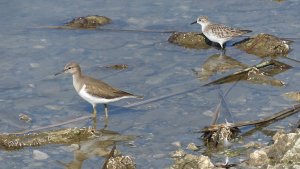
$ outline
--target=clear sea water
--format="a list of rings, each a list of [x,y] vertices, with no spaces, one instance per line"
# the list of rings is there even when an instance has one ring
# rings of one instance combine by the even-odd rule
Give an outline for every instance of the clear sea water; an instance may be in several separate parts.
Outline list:
[[[190,25],[199,15],[207,15],[213,21],[229,25],[253,30],[252,34],[267,33],[281,37],[294,39],[289,57],[300,60],[300,31],[300,17],[299,13],[300,1],[292,0],[280,2],[269,0],[252,0],[248,1],[234,0],[223,1],[209,0],[198,1],[194,0],[139,1],[113,0],[109,1],[83,0],[26,0],[0,0],[0,73],[0,133],[8,133],[53,124],[74,118],[87,115],[93,111],[91,105],[79,97],[73,88],[71,76],[65,75],[54,77],[53,74],[63,69],[64,65],[70,61],[79,61],[85,74],[101,79],[121,89],[144,96],[144,100],[151,99],[183,91],[183,93],[130,108],[122,107],[142,100],[130,99],[109,104],[110,114],[108,129],[126,135],[135,135],[134,146],[123,144],[117,145],[123,154],[133,156],[137,164],[137,168],[166,168],[172,164],[170,153],[178,148],[171,143],[180,142],[183,150],[191,142],[201,146],[200,151],[193,154],[201,154],[205,149],[197,131],[211,122],[211,115],[218,103],[219,88],[215,87],[200,87],[207,82],[198,80],[192,70],[199,69],[209,56],[219,53],[218,49],[196,50],[182,48],[168,42],[169,33],[117,32],[119,31],[43,29],[37,27],[60,25],[78,16],[105,15],[114,21],[104,28],[125,29],[137,29],[188,31],[200,31],[200,25]],[[226,101],[233,118],[229,119],[225,115],[220,117],[219,122],[227,120],[241,121],[258,119],[277,112],[296,103],[284,99],[281,95],[286,92],[299,90],[299,64],[279,57],[279,61],[291,64],[294,68],[274,77],[287,83],[286,87],[276,87],[239,82],[227,96]],[[49,145],[41,147],[27,148],[18,151],[0,151],[1,168],[63,168],[57,160],[67,163],[73,159],[73,154],[68,145]],[[243,52],[229,46],[225,54],[245,64],[252,65],[262,62],[261,58]],[[299,120],[299,115],[295,114],[266,128],[274,130],[281,128],[288,129]],[[84,161],[82,168],[101,168],[104,158],[93,156]],[[256,141],[267,143],[271,138],[258,131],[252,135],[244,138],[244,142]],[[129,69],[119,71],[103,68],[113,64],[127,64]],[[33,157],[34,149],[46,153],[49,157],[44,160],[38,160]],[[98,104],[98,128],[103,127],[103,106]],[[20,112],[32,117],[32,122],[28,124],[19,120]],[[60,127],[81,127],[91,125],[84,122],[79,122]],[[224,92],[233,84],[220,85],[220,89]],[[223,162],[225,158],[216,154],[215,162]],[[224,74],[219,74],[212,79],[224,76]]]

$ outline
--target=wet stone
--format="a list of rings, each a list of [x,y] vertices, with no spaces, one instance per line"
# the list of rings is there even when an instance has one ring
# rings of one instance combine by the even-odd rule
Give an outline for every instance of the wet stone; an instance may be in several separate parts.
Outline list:
[[[198,32],[175,32],[170,36],[168,40],[170,43],[177,44],[177,45],[182,46],[186,48],[199,49],[207,49],[211,47],[208,44],[209,42],[203,34]]]
[[[136,167],[136,166],[135,162],[133,158],[129,156],[118,156],[116,157],[111,157],[108,162],[106,166],[107,169],[135,169]]]
[[[294,133],[289,133],[287,134],[282,132],[278,132],[273,136],[274,144],[255,151],[249,155],[249,165],[252,166],[256,166],[263,167],[268,166],[268,168],[280,168],[281,166],[285,166],[281,168],[293,168],[299,163],[300,157],[300,131],[298,130]]]
[[[104,67],[112,69],[117,70],[123,70],[128,68],[128,65],[124,64],[116,64],[112,65],[108,65]]]
[[[258,150],[254,151],[254,152],[250,154],[249,163],[252,166],[258,166],[265,165],[270,162],[269,161],[269,160],[267,155],[265,151],[259,150]]]
[[[282,96],[283,96],[287,99],[292,99],[290,100],[298,101],[299,103],[300,99],[300,92],[296,91],[298,92],[290,92],[282,94]]]
[[[28,123],[32,121],[32,120],[28,115],[21,113],[19,115],[19,120],[20,120],[24,121]]]
[[[96,28],[98,26],[106,25],[107,24],[111,22],[111,19],[107,17],[103,16],[93,15],[88,15],[90,16],[80,17],[74,18],[74,19],[64,25],[73,28],[87,29]]]
[[[194,151],[200,150],[199,149],[196,145],[195,143],[189,143],[187,147],[187,149]]]
[[[181,169],[185,168],[202,169],[206,169],[215,168],[213,164],[207,156],[200,155],[200,156],[193,155],[189,154],[185,154],[185,152],[181,150],[179,150],[175,152],[174,153],[172,156],[173,157],[175,161],[174,164],[168,169]]]
[[[236,44],[235,46],[239,49],[251,54],[261,57],[268,57],[285,56],[289,53],[291,41],[285,40],[282,39],[272,35],[262,33],[255,36],[251,37]]]

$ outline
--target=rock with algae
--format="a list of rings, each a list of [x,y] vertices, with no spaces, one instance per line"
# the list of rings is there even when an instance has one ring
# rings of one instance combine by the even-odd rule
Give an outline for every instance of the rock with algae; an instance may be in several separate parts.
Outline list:
[[[236,44],[235,46],[239,49],[240,49],[250,54],[252,54],[261,57],[268,57],[285,56],[289,53],[291,41],[285,40],[284,40],[273,35],[261,33],[261,34],[256,35]]]
[[[182,46],[186,48],[199,49],[206,49],[210,48],[210,47],[207,42],[209,42],[205,36],[201,33],[195,32],[175,32],[169,37],[168,41],[171,43],[176,44],[180,46]]]
[[[24,134],[0,134],[0,149],[13,150],[18,150],[25,147],[29,147],[40,146],[48,144],[71,144],[75,142],[78,142],[78,140],[87,140],[91,138],[95,137],[101,133],[101,132],[96,131],[91,127],[87,127],[89,128],[83,127],[85,128],[71,128],[55,130],[36,133]]]
[[[242,41],[235,44],[235,47],[248,53],[251,54],[262,57],[268,57],[285,56],[289,53],[291,41],[287,40],[284,40],[273,35],[261,33],[255,36],[246,39]],[[168,40],[169,42],[186,48],[199,49],[208,49],[213,43],[205,37],[202,33],[194,32],[175,32],[170,36]]]
[[[101,26],[107,24],[111,22],[111,19],[105,16],[93,15],[87,15],[89,16],[81,17],[77,17],[72,20],[69,22],[65,24],[65,26],[73,28],[87,29],[96,28],[97,26]]]
[[[287,134],[283,132],[278,132],[273,136],[274,144],[271,145],[261,149],[257,150],[249,155],[249,160],[248,164],[251,166],[255,166],[256,167],[273,169],[278,168],[288,169],[289,168],[294,168],[299,165],[300,157],[300,132],[299,128],[296,132]]]

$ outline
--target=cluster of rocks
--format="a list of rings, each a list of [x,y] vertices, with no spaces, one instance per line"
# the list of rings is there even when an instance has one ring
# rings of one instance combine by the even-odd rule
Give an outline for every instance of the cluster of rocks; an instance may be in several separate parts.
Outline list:
[[[248,155],[247,160],[239,164],[231,165],[231,168],[256,168],[279,169],[300,168],[300,131],[299,129],[294,132],[290,133],[285,133],[282,131],[277,132],[273,137],[273,144],[256,150]],[[209,157],[202,155],[195,155],[186,153],[184,150],[178,150],[172,153],[172,157],[174,160],[174,164],[168,168],[171,169],[181,169],[186,168],[186,169],[190,168],[197,169],[207,169],[226,168],[226,165],[229,169],[229,164],[223,163],[225,164],[214,164]]]

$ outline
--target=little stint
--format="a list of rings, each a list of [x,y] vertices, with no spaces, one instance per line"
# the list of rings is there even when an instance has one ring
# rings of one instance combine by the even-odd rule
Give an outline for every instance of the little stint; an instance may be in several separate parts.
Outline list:
[[[197,21],[190,23],[193,24],[197,23],[201,25],[203,34],[207,37],[210,41],[219,43],[222,49],[226,48],[225,47],[225,43],[230,40],[236,37],[243,35],[247,33],[252,32],[251,30],[243,30],[235,28],[229,27],[225,25],[213,23],[209,21],[207,16],[202,16],[198,17]]]

